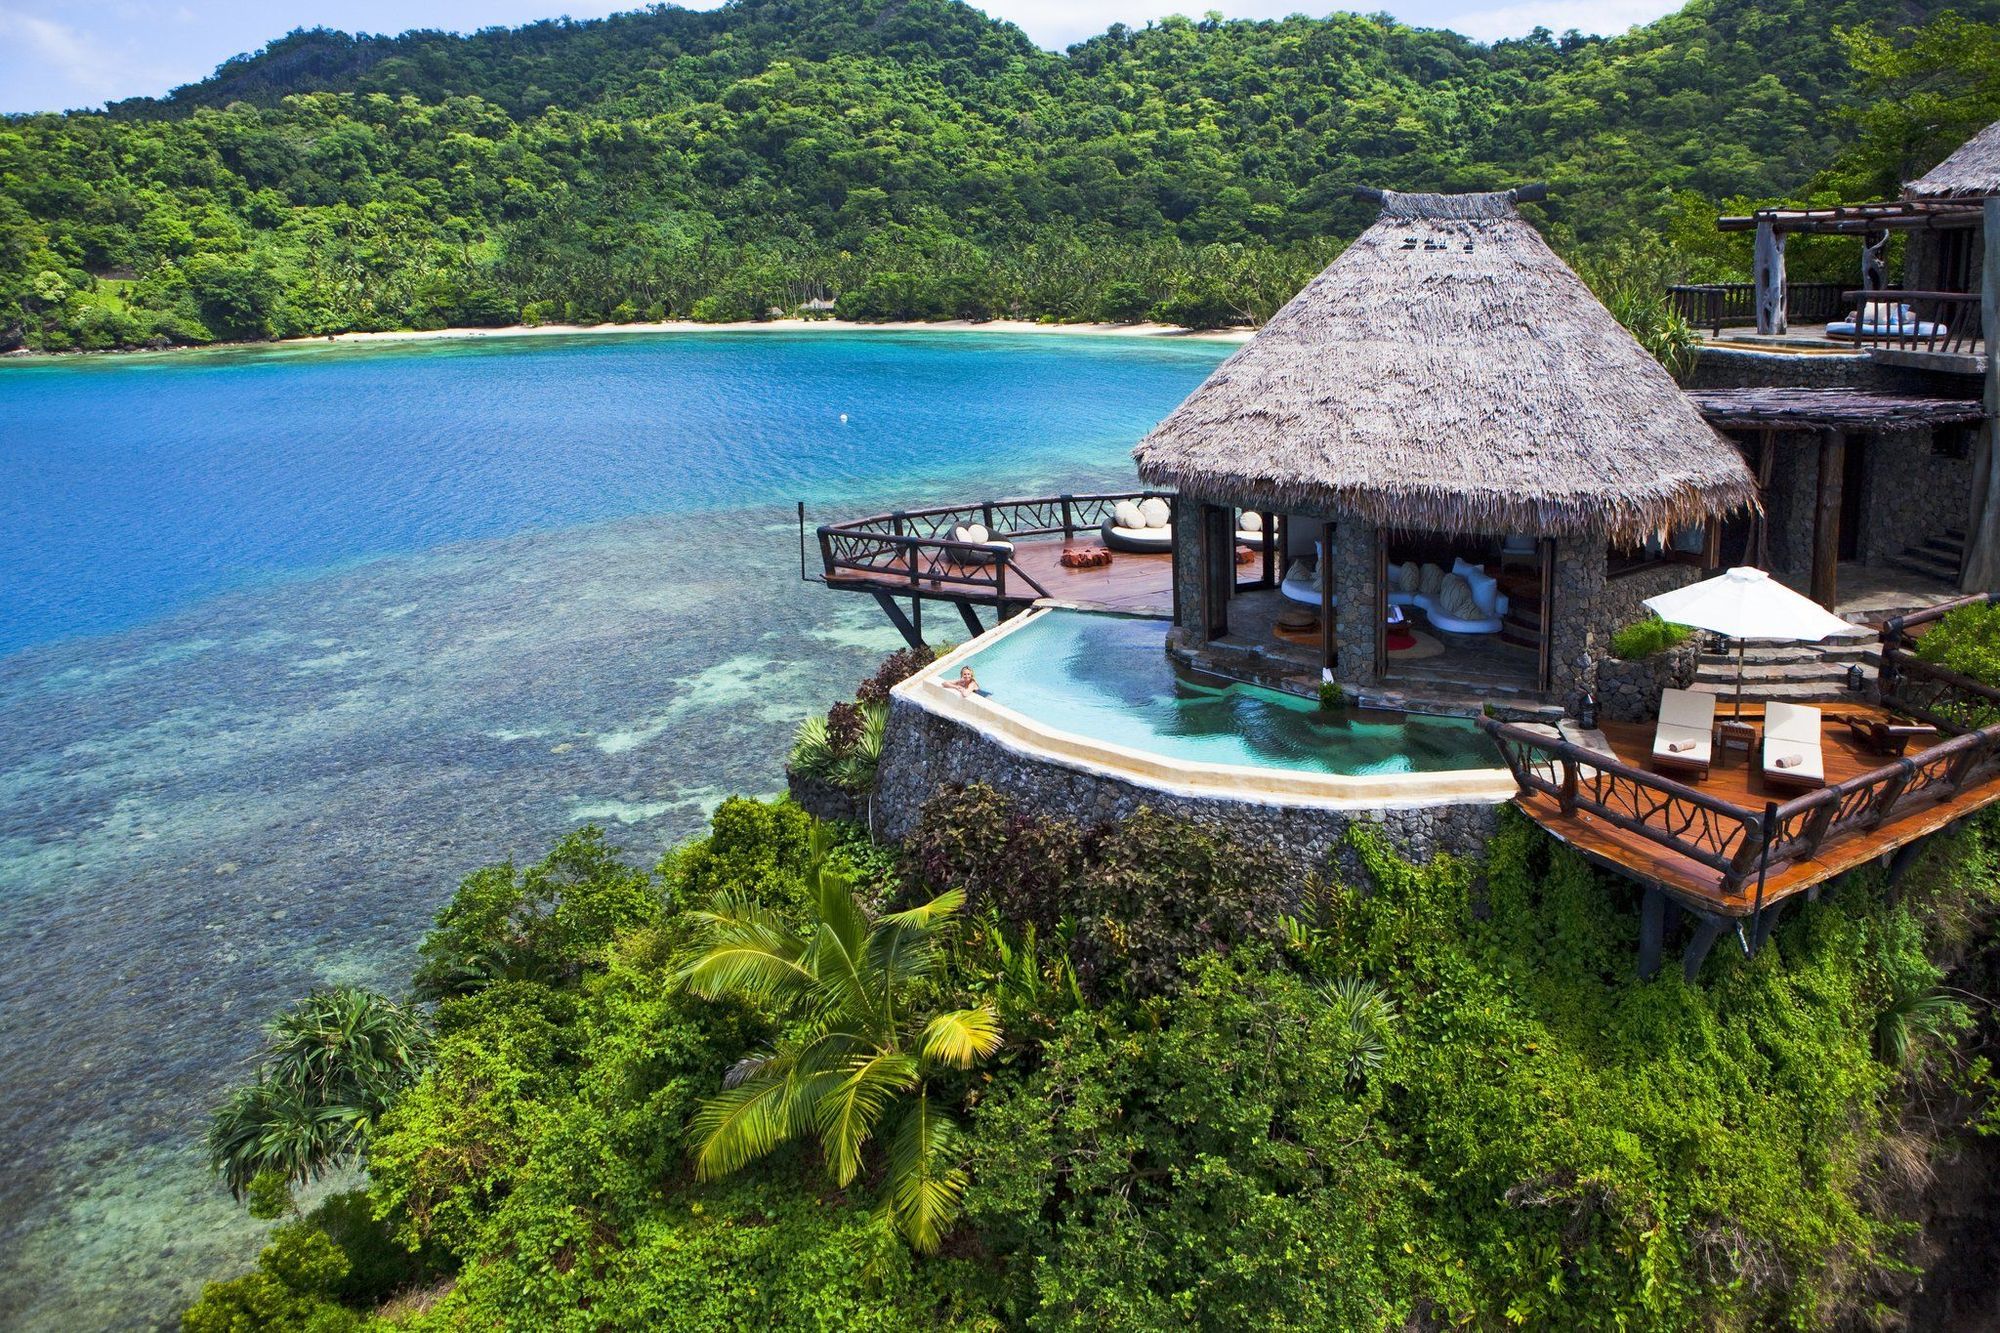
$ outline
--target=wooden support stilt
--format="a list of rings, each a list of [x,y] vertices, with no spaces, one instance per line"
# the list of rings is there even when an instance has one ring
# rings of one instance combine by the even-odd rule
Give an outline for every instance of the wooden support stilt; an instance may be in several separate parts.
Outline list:
[[[886,591],[876,590],[873,595],[879,606],[902,635],[911,648],[921,648],[923,644],[921,634],[902,609],[895,597]]]
[[[1786,904],[1781,902],[1765,909],[1755,920],[1752,931],[1749,948],[1753,956],[1763,948],[1782,917]]]
[[[1785,236],[1777,231],[1771,219],[1758,221],[1755,237],[1753,261],[1757,333],[1784,335],[1788,328]]]
[[[979,618],[975,609],[967,602],[959,601],[956,605],[969,634],[973,637],[977,637],[985,632],[983,624]]]
[[[1701,911],[1694,934],[1683,952],[1683,978],[1689,985],[1695,982],[1706,959],[1715,942],[1733,923],[1726,917]]]
[[[1921,856],[1927,839],[1918,839],[1897,849],[1888,862],[1884,891],[1889,904],[1894,905],[1898,900],[1900,882]]]
[[[1667,901],[1664,891],[1656,887],[1649,887],[1644,892],[1641,911],[1638,976],[1642,980],[1651,980],[1660,968],[1665,933]]]

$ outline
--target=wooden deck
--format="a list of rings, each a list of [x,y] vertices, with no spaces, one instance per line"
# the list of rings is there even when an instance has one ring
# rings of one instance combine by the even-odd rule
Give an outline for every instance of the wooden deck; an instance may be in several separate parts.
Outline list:
[[[1066,541],[1058,536],[1017,539],[1004,592],[992,580],[982,578],[986,567],[959,562],[938,571],[920,555],[920,576],[913,584],[906,556],[888,559],[872,570],[841,569],[826,575],[826,587],[958,603],[971,606],[1017,606],[1030,604],[1045,597],[1094,609],[1136,614],[1168,615],[1172,613],[1172,555],[1115,552],[1110,566],[1084,570],[1067,569],[1059,563],[1065,550],[1098,546],[1094,535]],[[951,574],[960,575],[966,582],[951,582]],[[942,572],[946,577],[930,579],[932,572]]]
[[[1547,832],[1595,862],[1666,891],[1686,905],[1729,917],[1746,917],[1758,908],[1754,879],[1732,892],[1721,871],[1677,852],[1655,839],[1582,810],[1565,814],[1556,795],[1528,790],[1515,803]],[[1762,880],[1762,905],[1767,908],[1810,890],[1851,869],[1878,860],[2000,799],[2000,774],[1969,783],[1946,798],[1899,812],[1875,828],[1830,834],[1809,857],[1771,864]],[[1758,754],[1719,753],[1708,777],[1691,785],[1700,792],[1736,808],[1747,822],[1760,817],[1770,802],[1783,802],[1800,794],[1765,783]],[[1848,714],[1888,715],[1882,708],[1859,703],[1823,705],[1822,756],[1829,786],[1875,771],[1894,761],[1859,746],[1842,720]],[[1633,767],[1651,771],[1652,724],[1606,723],[1601,728],[1616,758]],[[1762,704],[1745,702],[1745,717],[1762,727]],[[1685,818],[1687,811],[1660,810],[1659,819]],[[1730,715],[1726,702],[1718,716]]]

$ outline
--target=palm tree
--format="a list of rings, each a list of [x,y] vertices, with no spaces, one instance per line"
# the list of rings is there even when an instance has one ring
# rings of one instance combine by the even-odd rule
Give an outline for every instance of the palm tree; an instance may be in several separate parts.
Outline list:
[[[255,1175],[271,1170],[293,1184],[304,1184],[362,1150],[375,1121],[397,1093],[415,1079],[425,1057],[427,1037],[418,1014],[378,994],[351,986],[317,991],[278,1016],[267,1028],[267,1041],[255,1082],[234,1090],[212,1116],[208,1137],[211,1163],[239,1199]]]
[[[745,1057],[728,1071],[722,1092],[704,1102],[690,1126],[697,1178],[724,1176],[799,1136],[817,1136],[831,1177],[844,1188],[859,1174],[866,1146],[888,1125],[883,1213],[918,1252],[934,1252],[957,1213],[967,1177],[955,1157],[959,1129],[931,1085],[937,1071],[968,1069],[1001,1045],[1000,1020],[989,1005],[922,1016],[911,1009],[910,996],[936,963],[935,935],[964,902],[956,890],[915,908],[870,919],[853,894],[848,878],[825,867],[826,838],[816,831],[808,878],[811,918],[803,932],[748,899],[724,894],[700,918],[706,931],[698,952],[680,973],[689,990],[708,999],[735,994],[777,1009],[786,1032],[773,1049]]]

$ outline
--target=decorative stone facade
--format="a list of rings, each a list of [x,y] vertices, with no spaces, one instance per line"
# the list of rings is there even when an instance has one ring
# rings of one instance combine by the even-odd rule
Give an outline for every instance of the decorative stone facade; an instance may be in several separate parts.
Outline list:
[[[1596,613],[1607,635],[1653,614],[1644,604],[1647,599],[1694,583],[1702,577],[1702,570],[1692,563],[1662,562],[1607,576]]]
[[[1664,688],[1685,688],[1693,683],[1699,663],[1700,639],[1698,635],[1687,642],[1640,661],[1628,661],[1608,656],[1597,665],[1596,686],[1600,718],[1623,722],[1644,722],[1656,719]]]
[[[945,785],[985,782],[1037,812],[1091,824],[1125,817],[1144,807],[1221,826],[1242,837],[1274,848],[1304,878],[1324,873],[1338,852],[1345,829],[1356,823],[1378,826],[1402,853],[1420,861],[1441,852],[1472,856],[1482,849],[1496,827],[1499,805],[1486,803],[1357,810],[1306,808],[1246,800],[1190,797],[1026,755],[950,718],[939,717],[900,695],[893,696],[874,802],[877,831],[898,840],[914,829],[922,804]],[[1352,883],[1356,868],[1342,864],[1338,876]]]
[[[1606,622],[1602,608],[1606,581],[1606,556],[1604,538],[1594,535],[1557,539],[1554,560],[1553,623],[1544,629],[1550,637],[1551,676],[1550,693],[1556,702],[1573,711],[1594,687],[1596,659],[1608,652],[1609,635],[1617,626]]]
[[[1874,434],[1847,446],[1865,449],[1859,554],[1865,563],[1878,563],[1951,528],[1964,529],[1969,516],[1972,473],[1970,458],[1944,456],[1935,451],[1930,430]]]
[[[863,817],[862,803],[850,792],[823,779],[801,775],[787,768],[786,776],[789,796],[794,803],[816,818],[825,820],[856,821]]]
[[[1374,669],[1377,628],[1376,546],[1378,533],[1374,525],[1350,515],[1336,518],[1333,560],[1334,588],[1341,600],[1335,612],[1336,678],[1348,688],[1369,688],[1378,682]]]

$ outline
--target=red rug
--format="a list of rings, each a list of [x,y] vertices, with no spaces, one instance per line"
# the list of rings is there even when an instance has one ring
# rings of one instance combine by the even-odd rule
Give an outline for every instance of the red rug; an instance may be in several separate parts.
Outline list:
[[[1418,644],[1414,633],[1406,629],[1398,628],[1391,628],[1387,631],[1385,646],[1388,651],[1401,651],[1413,648]]]

